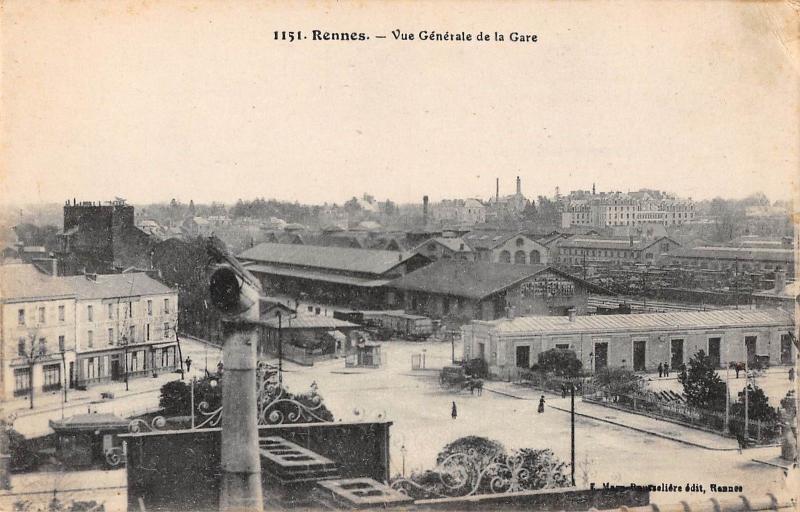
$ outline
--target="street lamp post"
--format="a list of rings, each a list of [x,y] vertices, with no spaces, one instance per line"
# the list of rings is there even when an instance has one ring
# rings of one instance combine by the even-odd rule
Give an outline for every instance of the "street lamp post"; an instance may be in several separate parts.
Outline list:
[[[282,315],[280,311],[277,311],[276,313],[278,320],[278,378],[279,386],[282,386]]]
[[[64,383],[63,402],[66,403],[67,401],[67,393],[68,385],[67,378],[68,380],[67,371],[65,357],[65,350],[63,346],[60,349],[60,353],[62,360],[62,370],[64,373],[63,381]]]
[[[400,449],[402,457],[402,477],[405,478],[406,469],[405,471],[406,454],[407,450],[404,444],[403,444]]]
[[[744,389],[745,397],[745,405],[744,410],[745,415],[744,424],[744,437],[745,441],[749,438],[749,395],[748,391],[749,385],[749,363],[747,355],[745,358],[745,391]]]
[[[729,419],[730,396],[729,385],[729,370],[730,364],[726,364],[726,377],[725,381],[726,387],[725,413],[724,424],[724,434],[730,434]]]
[[[574,488],[575,486],[575,384],[573,383],[570,388],[571,396],[570,394],[571,404],[571,483]]]
[[[125,387],[126,391],[129,391],[129,381],[128,362],[127,358],[128,352],[128,340],[126,335],[123,335],[121,339],[121,343],[123,347],[124,353],[123,363],[124,369],[124,375]]]

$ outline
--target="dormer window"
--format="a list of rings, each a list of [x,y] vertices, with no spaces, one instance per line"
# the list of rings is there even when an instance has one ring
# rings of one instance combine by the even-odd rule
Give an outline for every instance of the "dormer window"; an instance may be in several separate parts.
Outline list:
[[[521,238],[517,238],[516,243],[516,244],[518,247],[524,245],[524,239],[520,237]]]

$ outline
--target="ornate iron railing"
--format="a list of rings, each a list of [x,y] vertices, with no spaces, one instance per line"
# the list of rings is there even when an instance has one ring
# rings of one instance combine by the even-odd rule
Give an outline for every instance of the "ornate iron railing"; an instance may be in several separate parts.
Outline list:
[[[525,482],[531,479],[531,470],[525,464],[524,458],[518,454],[508,455],[501,451],[489,454],[480,454],[474,448],[464,452],[453,453],[444,459],[432,470],[427,472],[415,480],[405,477],[394,480],[391,484],[392,488],[406,494],[412,494],[425,498],[463,497],[481,494],[494,494],[516,492],[526,490]],[[554,480],[543,483],[543,487],[558,487],[562,485]]]
[[[269,365],[261,364],[257,370],[257,403],[258,411],[257,416],[259,425],[270,425],[319,422],[326,422],[323,412],[323,403],[315,382],[311,384],[309,393],[304,395],[304,402],[297,400],[283,387],[276,368]],[[192,412],[192,429],[210,428],[219,426],[222,418],[222,406],[212,409],[207,401],[201,401]],[[166,430],[167,420],[162,416],[156,416],[149,423],[141,419],[136,419],[130,422],[129,431],[134,433]],[[356,416],[361,415],[362,411],[353,411]],[[382,418],[384,414],[379,414],[378,418]]]

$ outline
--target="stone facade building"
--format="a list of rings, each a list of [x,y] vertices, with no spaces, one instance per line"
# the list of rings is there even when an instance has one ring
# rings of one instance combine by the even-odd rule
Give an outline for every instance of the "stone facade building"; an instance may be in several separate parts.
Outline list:
[[[531,316],[485,322],[477,321],[463,327],[464,359],[480,358],[486,361],[491,373],[502,378],[513,378],[520,368],[528,368],[538,361],[538,354],[550,349],[573,350],[587,371],[595,371],[607,367],[625,367],[640,371],[654,371],[660,363],[667,363],[676,370],[702,349],[719,368],[730,362],[755,361],[756,356],[768,356],[771,364],[795,364],[796,350],[791,343],[795,319],[787,312],[775,309],[758,310],[720,310],[714,311],[559,317]]]

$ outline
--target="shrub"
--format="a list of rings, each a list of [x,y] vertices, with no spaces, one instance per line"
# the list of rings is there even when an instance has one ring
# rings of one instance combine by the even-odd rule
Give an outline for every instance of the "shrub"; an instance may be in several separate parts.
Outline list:
[[[624,368],[604,368],[594,374],[594,383],[601,389],[612,395],[625,395],[634,394],[640,391],[641,387],[641,379],[632,370]]]
[[[556,349],[550,349],[539,354],[537,370],[538,369],[548,372],[553,372],[556,376],[574,377],[579,375],[582,367],[582,363],[577,357],[574,351],[570,350]]]

